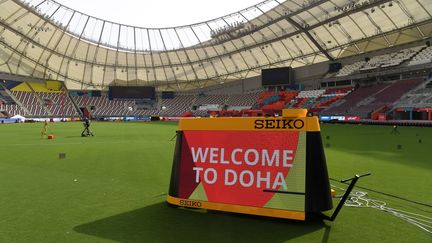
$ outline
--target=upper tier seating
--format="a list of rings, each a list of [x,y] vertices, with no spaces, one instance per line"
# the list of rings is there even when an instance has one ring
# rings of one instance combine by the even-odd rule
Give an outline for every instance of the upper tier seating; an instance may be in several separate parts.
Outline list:
[[[364,61],[359,61],[357,62],[343,66],[343,67],[336,75],[336,77],[346,76],[351,74],[359,70],[359,68],[363,66],[366,62]]]
[[[404,61],[411,59],[417,52],[421,50],[425,46],[417,46],[419,47],[414,47],[401,50],[399,52],[395,52],[376,56],[372,57],[368,62],[364,64],[365,65],[358,70],[362,70],[360,71],[374,69],[380,67],[387,67],[398,66]]]
[[[405,61],[411,60],[408,65],[414,65],[422,63],[430,62],[432,55],[432,49],[427,48],[423,50],[421,49],[425,48],[425,44],[421,46],[419,46],[403,49],[399,51],[374,56],[367,61],[358,61],[351,64],[345,65],[335,76],[337,77],[346,76],[354,73],[360,71],[364,71],[373,70],[379,68],[383,68],[392,67],[400,65]]]
[[[408,65],[410,66],[415,65],[423,64],[432,62],[432,46],[430,46],[426,48],[419,53],[410,61]]]

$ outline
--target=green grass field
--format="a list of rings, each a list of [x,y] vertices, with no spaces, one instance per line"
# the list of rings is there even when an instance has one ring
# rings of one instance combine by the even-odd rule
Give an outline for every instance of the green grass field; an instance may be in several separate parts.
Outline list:
[[[55,140],[40,139],[41,124],[20,124],[0,125],[0,242],[286,242],[432,242],[432,235],[387,213],[371,208],[352,208],[344,207],[335,222],[316,220],[305,222],[273,219],[236,214],[168,207],[165,200],[168,187],[175,141],[170,141],[178,124],[170,122],[153,122],[149,123],[93,123],[92,128],[96,137],[83,138],[79,136],[83,127],[81,123],[62,123],[50,124],[50,133],[57,135]],[[362,178],[357,185],[432,205],[432,128],[399,127],[400,135],[391,135],[391,127],[351,125],[322,125],[322,132],[330,178],[340,179],[352,176],[357,173],[372,172],[372,176]],[[388,206],[421,214],[432,217],[432,208],[372,192],[368,196],[388,202]],[[59,159],[59,153],[66,153],[66,159]],[[397,145],[402,145],[402,149],[397,149]],[[344,184],[331,182],[340,186]]]

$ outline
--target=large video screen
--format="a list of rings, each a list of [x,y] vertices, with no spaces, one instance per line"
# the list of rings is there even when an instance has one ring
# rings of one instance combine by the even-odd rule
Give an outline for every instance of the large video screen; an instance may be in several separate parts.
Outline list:
[[[281,68],[263,69],[262,70],[262,86],[270,86],[283,85],[287,85],[291,84],[292,73],[291,75],[292,70],[291,67],[285,67]]]
[[[110,86],[109,89],[109,99],[151,99],[151,100],[155,99],[155,88],[151,86]]]

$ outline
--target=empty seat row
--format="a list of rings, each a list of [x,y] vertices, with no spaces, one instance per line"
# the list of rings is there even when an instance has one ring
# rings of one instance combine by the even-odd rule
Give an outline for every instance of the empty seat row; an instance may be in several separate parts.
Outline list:
[[[411,65],[416,65],[428,63],[432,62],[432,47],[430,46],[423,50],[410,61],[408,65],[413,66]]]
[[[316,98],[324,94],[326,90],[325,89],[321,89],[319,90],[313,90],[301,91],[297,96],[297,98]]]
[[[415,65],[430,62],[432,58],[432,51],[431,47],[426,48],[425,44],[420,46],[412,47],[403,49],[396,52],[388,53],[374,56],[366,61],[358,61],[351,64],[345,65],[336,75],[336,77],[346,76],[358,71],[367,71],[379,68],[383,68],[392,67],[400,65],[404,62],[410,60],[409,65]]]

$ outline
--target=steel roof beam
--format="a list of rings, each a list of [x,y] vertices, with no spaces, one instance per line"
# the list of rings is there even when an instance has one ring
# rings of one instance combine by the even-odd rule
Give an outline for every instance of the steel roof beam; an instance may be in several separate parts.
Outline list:
[[[329,55],[329,53],[325,50],[324,49],[307,30],[291,18],[287,17],[286,20],[291,24],[297,28],[301,30],[303,30],[301,31],[307,35],[307,36],[318,49],[326,56],[329,60],[334,61],[334,59],[333,57]]]

